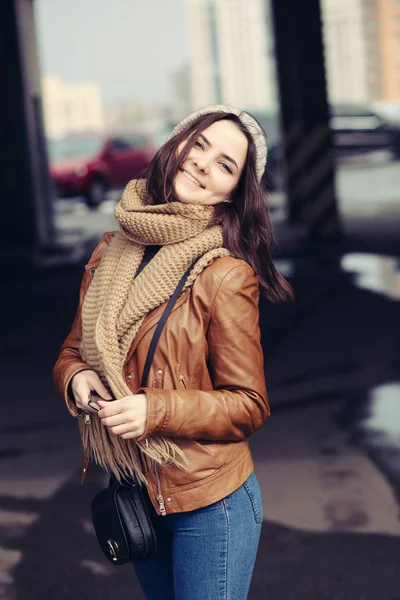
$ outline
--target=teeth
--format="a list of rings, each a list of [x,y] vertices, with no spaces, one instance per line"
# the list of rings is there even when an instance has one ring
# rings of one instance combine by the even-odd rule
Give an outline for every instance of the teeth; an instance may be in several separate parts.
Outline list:
[[[200,183],[192,177],[189,173],[184,170],[182,170],[182,173],[191,181],[197,185],[197,186],[202,187]]]

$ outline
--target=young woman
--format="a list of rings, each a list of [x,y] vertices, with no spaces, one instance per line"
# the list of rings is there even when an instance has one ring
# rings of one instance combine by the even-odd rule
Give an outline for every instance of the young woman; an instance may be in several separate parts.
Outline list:
[[[114,211],[121,230],[105,235],[87,265],[82,284],[77,315],[54,368],[54,381],[73,416],[79,416],[85,452],[116,477],[133,474],[145,485],[159,548],[147,562],[134,564],[137,575],[147,600],[245,600],[255,561],[263,517],[261,497],[247,438],[262,426],[269,414],[260,341],[258,304],[260,289],[272,302],[291,298],[291,287],[277,272],[271,258],[272,233],[261,182],[267,158],[266,136],[255,119],[233,107],[218,105],[202,109],[183,120],[153,159],[145,179],[130,182]],[[155,326],[184,272],[194,265],[161,335],[151,368],[148,386],[140,389],[141,376]],[[98,413],[87,404],[92,397],[102,408]]]

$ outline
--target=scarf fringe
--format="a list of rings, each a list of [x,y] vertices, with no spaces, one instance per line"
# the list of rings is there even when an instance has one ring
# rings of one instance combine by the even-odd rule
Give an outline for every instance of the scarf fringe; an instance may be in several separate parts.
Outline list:
[[[88,426],[84,421],[85,414],[79,416],[78,421],[84,453],[88,458],[93,458],[95,462],[120,482],[127,479],[135,477],[140,483],[147,484],[146,472],[154,472],[157,467],[162,467],[171,463],[186,471],[188,463],[184,452],[173,442],[167,438],[148,438],[148,446],[144,441],[126,440],[110,433],[106,427],[102,425],[95,413],[91,413],[91,422]]]

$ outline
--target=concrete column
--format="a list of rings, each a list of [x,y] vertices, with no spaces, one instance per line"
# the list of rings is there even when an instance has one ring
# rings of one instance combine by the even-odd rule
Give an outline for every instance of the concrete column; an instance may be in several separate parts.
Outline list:
[[[335,195],[334,174],[334,156],[331,132],[329,128],[329,111],[326,88],[320,4],[319,0],[271,0],[275,34],[275,42],[282,125],[282,139],[287,172],[288,216],[291,224],[304,224],[310,235],[320,238],[337,237],[341,231]]]
[[[53,206],[41,106],[40,81],[33,8],[33,0],[7,0],[0,3],[0,79],[2,83],[2,92],[0,96],[0,196],[2,223],[0,239],[0,268],[28,267],[40,264],[41,256],[52,243],[54,238],[53,213]]]

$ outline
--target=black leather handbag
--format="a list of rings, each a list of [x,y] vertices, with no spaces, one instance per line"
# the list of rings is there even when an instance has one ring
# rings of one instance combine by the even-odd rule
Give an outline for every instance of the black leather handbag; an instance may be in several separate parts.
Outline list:
[[[129,484],[121,483],[111,477],[109,487],[99,492],[93,499],[91,505],[92,518],[96,534],[101,548],[106,557],[112,564],[121,565],[130,562],[145,561],[157,548],[155,532],[150,518],[148,505],[142,489],[138,483]]]
[[[141,486],[137,481],[119,483],[115,478],[111,477],[108,487],[96,494],[91,503],[92,520],[98,541],[102,550],[106,557],[112,564],[121,565],[131,562],[139,562],[147,560],[157,548],[156,536],[149,512],[150,507],[147,495]],[[141,387],[146,387],[150,368],[161,332],[174,305],[182,290],[193,265],[191,265],[181,279],[174,293],[169,300],[154,333],[149,349],[142,376]]]

